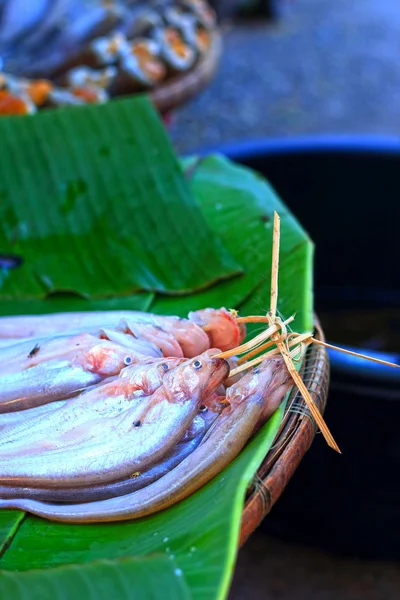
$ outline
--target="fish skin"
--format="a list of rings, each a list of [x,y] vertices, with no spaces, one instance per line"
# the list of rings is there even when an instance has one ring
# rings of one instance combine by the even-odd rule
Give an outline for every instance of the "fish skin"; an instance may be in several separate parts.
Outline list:
[[[164,318],[154,314],[137,311],[95,311],[91,312],[69,312],[41,315],[14,316],[8,317],[0,317],[0,338],[27,338],[48,336],[72,330],[88,329],[106,327],[112,327],[122,320],[126,319],[130,319],[139,323],[148,323],[157,324],[159,319],[164,320]],[[165,317],[165,319],[179,320],[179,317]]]
[[[177,443],[167,456],[154,465],[143,471],[138,476],[107,484],[100,484],[86,487],[64,488],[51,489],[47,488],[8,486],[0,486],[0,499],[15,498],[28,498],[50,502],[84,502],[101,500],[124,495],[145,487],[169,472],[198,447],[205,432],[200,432],[194,438]]]
[[[265,408],[268,404],[270,394],[282,394],[290,389],[292,381],[283,361],[280,357],[264,361],[258,370],[254,370],[240,380],[234,387],[230,395],[230,407],[220,417],[209,431],[198,448],[169,473],[154,483],[136,492],[119,497],[101,501],[57,506],[27,499],[0,500],[0,508],[13,508],[23,510],[54,521],[69,522],[104,522],[133,519],[145,516],[164,509],[187,497],[208,482],[232,461],[239,453],[251,435]]]
[[[149,485],[169,472],[194,451],[198,446],[209,428],[217,418],[223,409],[212,396],[205,404],[208,412],[196,416],[182,438],[170,452],[158,462],[142,472],[123,480],[111,483],[85,487],[50,489],[46,488],[9,486],[0,486],[0,498],[29,498],[51,502],[85,502],[110,498],[134,492]]]
[[[0,348],[7,347],[17,344],[21,344],[20,343],[31,339],[29,338],[2,338],[4,339],[0,339]]]
[[[36,443],[44,439],[50,444],[51,439],[65,435],[70,431],[87,422],[101,418],[114,417],[131,408],[141,397],[152,395],[161,385],[165,373],[181,363],[183,359],[169,358],[156,359],[149,357],[144,357],[145,363],[141,362],[123,369],[118,377],[110,378],[105,382],[85,391],[78,396],[61,405],[57,411],[52,410],[44,420],[40,414],[30,419],[26,419],[19,423],[6,429],[0,430],[0,452],[2,456],[8,452],[30,452]],[[68,441],[64,439],[60,448],[68,445]]]
[[[86,371],[78,366],[72,366],[66,361],[55,361],[55,364],[44,363],[25,371],[0,378],[0,414],[29,409],[52,402],[72,397],[88,387],[97,383],[103,378],[95,373]]]
[[[112,341],[99,331],[98,336],[90,333],[81,333],[69,335],[62,335],[44,338],[35,338],[16,344],[0,348],[0,376],[13,374],[33,367],[41,363],[57,359],[69,359],[77,364],[83,360],[85,350],[89,355],[98,354],[102,348],[116,351],[117,347],[126,348],[125,352],[132,351],[138,354],[143,354],[156,357],[162,356],[161,351],[153,344],[147,341],[136,339],[130,335],[119,333],[118,340]]]
[[[7,428],[16,426],[38,416],[44,417],[43,415],[47,414],[65,404],[66,400],[63,400],[47,404],[30,409],[6,413],[2,413],[0,417],[0,441],[2,432]]]
[[[160,458],[177,443],[193,419],[204,398],[209,396],[227,377],[229,370],[228,363],[223,359],[214,357],[220,350],[212,349],[195,358],[187,361],[165,374],[162,386],[140,406],[127,411],[120,417],[115,417],[115,426],[106,441],[102,439],[93,441],[89,440],[84,446],[74,447],[72,455],[62,451],[46,451],[45,445],[29,455],[1,458],[0,473],[0,483],[7,484],[18,482],[20,486],[62,487],[77,486],[111,481],[127,476],[134,471],[140,471]],[[98,431],[99,423],[94,423],[93,427]],[[140,426],[134,426],[138,419]]]
[[[137,311],[111,311],[87,313],[61,313],[53,315],[13,317],[0,317],[0,338],[9,337],[16,338],[20,336],[29,337],[53,334],[67,329],[77,330],[87,328],[106,327],[124,320],[143,324],[147,323],[160,326],[167,333],[173,335],[180,345],[185,356],[191,358],[203,352],[211,346],[220,348],[224,351],[237,346],[242,342],[246,334],[246,327],[242,324],[238,324],[230,312],[224,308],[218,309],[210,308],[189,313],[188,319],[184,319],[174,316],[163,316]],[[202,328],[207,327],[207,334]]]
[[[160,348],[164,356],[173,357],[183,357],[184,355],[181,347],[176,338],[170,333],[163,330],[161,326],[148,323],[144,324],[138,323],[128,319],[123,319],[117,326],[117,328],[135,337],[143,339],[151,343]]]
[[[234,316],[226,308],[216,309],[207,308],[201,310],[190,312],[188,316],[189,320],[204,328],[208,335],[211,346],[220,348],[224,351],[234,348],[240,345],[246,336],[246,328],[244,324],[238,324]]]
[[[119,374],[126,364],[139,362],[145,355],[156,358],[162,357],[162,352],[153,344],[144,340],[139,340],[122,332],[118,335],[124,338],[120,345],[85,332],[77,335],[31,340],[0,349],[0,413],[23,410],[54,401],[71,397],[104,379]]]

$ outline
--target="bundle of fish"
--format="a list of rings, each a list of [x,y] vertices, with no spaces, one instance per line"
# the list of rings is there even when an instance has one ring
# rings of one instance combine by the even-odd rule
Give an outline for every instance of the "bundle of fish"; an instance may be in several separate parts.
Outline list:
[[[209,481],[236,457],[252,435],[280,405],[293,383],[281,356],[267,358],[255,368],[232,377],[229,370],[235,363],[235,351],[246,335],[245,326],[235,314],[223,308],[191,312],[187,319],[136,312],[76,313],[27,317],[0,317],[0,508],[19,508],[52,520],[76,522],[114,521],[141,517],[161,510],[187,497]]]
[[[0,0],[0,69],[0,115],[33,113],[37,110],[65,105],[104,102],[110,97],[150,90],[169,78],[189,70],[210,50],[216,26],[215,14],[205,0],[168,0],[143,3],[117,1],[104,3],[94,0],[44,0],[28,3],[23,0]]]

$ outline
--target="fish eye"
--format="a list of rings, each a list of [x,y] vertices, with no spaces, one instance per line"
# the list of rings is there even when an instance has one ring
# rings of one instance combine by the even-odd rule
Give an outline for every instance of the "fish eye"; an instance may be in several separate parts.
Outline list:
[[[199,370],[202,366],[202,365],[201,361],[197,360],[195,362],[194,360],[193,367],[197,370]]]
[[[130,356],[126,356],[124,359],[124,364],[126,365],[130,365],[132,362],[132,358]]]
[[[169,367],[167,363],[164,363],[161,365],[163,369],[165,372],[169,370]]]
[[[253,371],[254,374],[259,374],[260,372],[260,368],[254,368]]]
[[[201,405],[199,408],[199,412],[202,412],[203,413],[207,411],[208,409],[206,405]]]

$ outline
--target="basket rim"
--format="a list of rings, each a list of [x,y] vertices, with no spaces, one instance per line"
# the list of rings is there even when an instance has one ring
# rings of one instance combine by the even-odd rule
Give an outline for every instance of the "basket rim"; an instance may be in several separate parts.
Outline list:
[[[257,471],[258,485],[249,489],[242,515],[239,542],[239,547],[241,547],[271,509],[282,493],[310,446],[316,434],[316,426],[310,414],[305,409],[302,414],[290,411],[290,407],[294,401],[298,402],[300,407],[306,409],[306,406],[298,390],[294,389],[280,427],[271,448]],[[325,409],[328,395],[329,377],[329,362],[328,353],[325,347],[318,345],[312,345],[308,350],[303,368],[303,378],[312,397],[322,414]],[[315,337],[324,342],[325,337],[316,315],[314,315]]]

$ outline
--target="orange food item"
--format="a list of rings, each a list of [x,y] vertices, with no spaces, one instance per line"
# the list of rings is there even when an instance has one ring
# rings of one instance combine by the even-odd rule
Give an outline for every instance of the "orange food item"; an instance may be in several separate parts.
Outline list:
[[[27,92],[29,96],[36,106],[41,106],[46,100],[50,92],[54,88],[51,82],[47,80],[37,80],[31,82],[27,88]]]
[[[166,69],[164,65],[161,60],[160,60],[151,53],[145,43],[138,42],[132,45],[132,53],[138,60],[140,68],[144,71],[154,80],[158,81],[162,79],[166,76]]]
[[[18,115],[27,114],[30,112],[27,103],[22,99],[12,94],[5,90],[0,90],[0,115]]]
[[[98,102],[98,97],[97,92],[89,88],[81,87],[77,87],[72,90],[73,95],[84,100],[89,103],[94,103]]]
[[[179,57],[186,58],[188,52],[188,48],[187,46],[178,32],[172,29],[168,29],[165,31],[166,37],[168,42]]]

